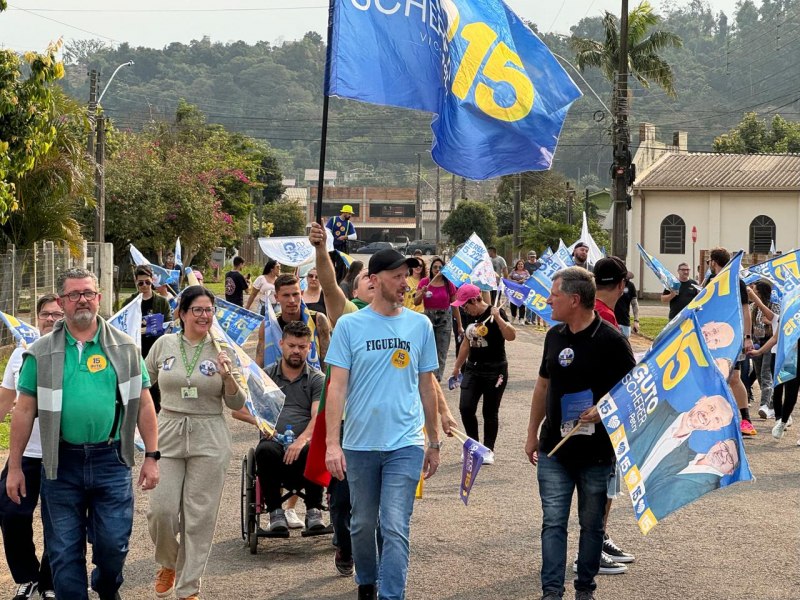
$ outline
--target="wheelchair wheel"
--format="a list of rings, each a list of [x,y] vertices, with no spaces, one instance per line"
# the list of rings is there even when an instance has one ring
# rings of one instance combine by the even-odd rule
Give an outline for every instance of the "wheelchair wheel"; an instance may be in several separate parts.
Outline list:
[[[243,456],[241,469],[240,508],[241,536],[243,540],[247,541],[247,511],[248,513],[247,504],[247,458]]]
[[[244,462],[246,470],[246,504],[247,508],[246,521],[246,536],[249,549],[251,554],[256,554],[258,547],[258,521],[256,513],[256,466],[254,450],[251,448],[248,452]]]

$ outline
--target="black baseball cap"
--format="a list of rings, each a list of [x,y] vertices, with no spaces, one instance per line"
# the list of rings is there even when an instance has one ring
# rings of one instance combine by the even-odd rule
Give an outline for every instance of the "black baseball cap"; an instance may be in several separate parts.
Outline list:
[[[373,254],[369,261],[368,270],[369,275],[377,274],[382,271],[396,269],[404,264],[410,268],[418,265],[418,259],[414,258],[407,258],[402,254],[396,250],[392,249],[384,249]]]
[[[588,249],[589,247],[587,244],[581,241],[578,241],[573,248],[573,251],[578,248],[583,247]]]
[[[617,257],[613,256],[600,259],[594,266],[594,276],[597,284],[613,284],[627,278],[628,269],[623,261]]]

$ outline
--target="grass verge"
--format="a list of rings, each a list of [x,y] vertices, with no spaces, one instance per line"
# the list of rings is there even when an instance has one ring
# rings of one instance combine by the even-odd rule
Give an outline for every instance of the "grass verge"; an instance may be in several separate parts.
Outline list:
[[[664,317],[645,316],[640,318],[640,335],[652,340],[661,332],[668,322],[668,318]]]

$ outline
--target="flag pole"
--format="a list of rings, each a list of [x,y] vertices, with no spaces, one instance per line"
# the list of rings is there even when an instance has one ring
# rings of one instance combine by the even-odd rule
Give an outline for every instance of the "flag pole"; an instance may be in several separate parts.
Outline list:
[[[327,92],[329,88],[331,56],[332,52],[331,48],[333,28],[334,10],[334,5],[336,0],[330,0],[329,5],[329,17],[327,31],[326,62],[325,64],[323,109],[322,118],[322,128],[320,142],[318,185],[315,212],[315,221],[322,225],[323,188],[325,167],[329,106],[329,97]]]

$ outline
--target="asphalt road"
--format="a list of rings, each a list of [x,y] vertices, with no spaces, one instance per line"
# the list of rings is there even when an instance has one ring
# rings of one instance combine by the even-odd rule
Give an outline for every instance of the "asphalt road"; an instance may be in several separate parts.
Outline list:
[[[609,532],[622,547],[636,555],[636,561],[625,575],[599,577],[598,599],[738,600],[794,600],[800,598],[800,447],[796,446],[799,424],[779,443],[768,434],[773,422],[756,420],[759,437],[746,440],[749,460],[758,480],[716,492],[664,520],[645,538],[638,531],[629,501],[620,498],[613,507]],[[412,524],[412,551],[407,600],[470,600],[539,599],[541,513],[534,470],[523,453],[531,392],[541,356],[543,334],[524,327],[516,342],[509,345],[510,363],[509,383],[502,406],[496,465],[482,468],[467,507],[457,495],[460,478],[459,446],[453,441],[444,447],[440,471],[426,483],[424,498],[416,503]],[[235,448],[216,531],[214,546],[203,583],[203,599],[356,599],[355,581],[335,575],[330,538],[301,538],[297,532],[290,540],[260,540],[258,555],[251,556],[240,536],[239,496],[240,458],[256,441],[256,431],[231,418],[230,423]],[[122,598],[151,598],[155,565],[145,518],[147,495],[138,492],[134,527]],[[578,526],[574,509],[570,525],[570,558],[577,550]],[[12,583],[6,569],[0,569],[0,596],[11,596]],[[457,392],[447,392],[452,411],[457,415]]]

